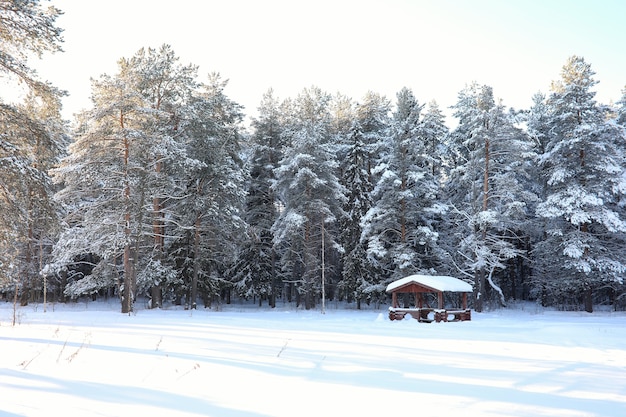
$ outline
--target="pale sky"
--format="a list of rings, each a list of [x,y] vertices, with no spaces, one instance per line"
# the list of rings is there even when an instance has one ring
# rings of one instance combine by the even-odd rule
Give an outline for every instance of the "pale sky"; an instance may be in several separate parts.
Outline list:
[[[156,47],[169,43],[183,64],[199,64],[201,82],[209,72],[217,71],[229,82],[227,93],[231,99],[245,106],[245,114],[254,116],[263,94],[271,87],[279,99],[297,96],[303,88],[315,85],[332,94],[339,92],[359,101],[368,90],[383,94],[394,103],[396,93],[404,86],[411,88],[421,103],[435,99],[443,109],[455,104],[459,90],[472,81],[492,86],[495,94],[505,105],[518,108],[529,108],[533,94],[539,91],[548,92],[551,81],[559,79],[562,66],[570,55],[582,55],[596,73],[597,100],[601,102],[617,101],[626,83],[626,0],[221,0],[50,0],[65,13],[57,22],[64,30],[64,52],[45,56],[42,62],[32,62],[42,77],[70,94],[64,101],[66,117],[90,105],[90,77],[116,73],[118,58],[131,56],[142,47]]]

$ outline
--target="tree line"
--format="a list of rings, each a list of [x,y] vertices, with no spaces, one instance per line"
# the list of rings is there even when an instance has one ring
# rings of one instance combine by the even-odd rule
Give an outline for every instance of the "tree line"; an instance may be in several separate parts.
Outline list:
[[[45,299],[64,301],[85,297],[119,297],[122,312],[131,312],[137,299],[147,298],[152,308],[172,303],[194,308],[239,298],[273,306],[280,300],[310,309],[327,300],[340,300],[357,305],[387,303],[386,286],[394,280],[415,273],[457,276],[473,284],[472,307],[478,311],[516,300],[531,300],[561,308],[593,310],[595,304],[626,307],[626,258],[624,194],[626,190],[626,87],[618,103],[600,104],[594,98],[595,74],[583,57],[570,56],[548,94],[536,93],[530,110],[508,109],[489,86],[471,82],[460,93],[452,111],[458,125],[451,130],[437,102],[421,103],[410,88],[402,88],[393,101],[373,91],[356,101],[340,94],[331,95],[312,85],[295,97],[280,100],[268,89],[249,128],[244,126],[244,109],[225,94],[226,83],[217,73],[200,80],[196,66],[182,63],[169,45],[141,49],[131,57],[118,60],[117,73],[92,80],[92,107],[77,115],[72,127],[60,116],[62,92],[39,80],[25,62],[25,52],[57,51],[62,40],[55,23],[59,10],[41,10],[37,1],[1,3],[2,22],[27,22],[1,29],[0,72],[25,84],[26,99],[18,105],[0,103],[0,294],[22,304]]]

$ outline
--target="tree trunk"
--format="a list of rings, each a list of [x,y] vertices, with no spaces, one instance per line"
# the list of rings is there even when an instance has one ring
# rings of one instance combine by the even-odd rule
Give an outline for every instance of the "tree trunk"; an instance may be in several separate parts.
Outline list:
[[[592,288],[588,287],[584,289],[583,295],[583,299],[584,307],[585,311],[589,313],[593,313],[593,293]]]
[[[269,300],[269,304],[271,308],[275,308],[276,306],[277,291],[276,268],[276,254],[272,247],[271,252],[271,269],[270,267],[271,275],[271,292]]]
[[[477,312],[482,312],[484,307],[485,287],[485,272],[484,268],[477,271],[475,280],[474,297],[474,310]]]
[[[161,198],[157,197],[153,197],[153,224],[154,244],[155,258],[161,262],[163,261],[164,241],[164,233],[163,208]],[[162,289],[160,283],[159,283],[152,286],[151,291],[151,308],[159,308],[162,304]],[[162,170],[162,162],[157,160],[155,164],[155,172],[158,178]]]
[[[124,249],[124,256],[123,260],[124,270],[124,284],[122,294],[122,313],[129,313],[132,311],[133,303],[132,304],[133,292],[132,290],[133,286],[132,278],[131,255],[131,250],[130,243],[127,243]]]
[[[477,312],[482,312],[484,307],[485,289],[485,270],[482,266],[478,272],[477,270],[477,278],[475,284],[475,303],[474,307]],[[482,211],[486,211],[488,208],[489,184],[489,173],[490,151],[490,145],[488,137],[485,141],[485,163],[483,181],[483,192]],[[481,238],[484,246],[486,240],[487,230],[486,225],[481,224]]]
[[[190,305],[191,309],[197,309],[198,281],[200,258],[200,214],[197,214],[196,216],[194,232],[194,253],[193,268],[191,288]]]
[[[131,245],[131,229],[130,198],[131,192],[129,174],[129,167],[130,145],[128,138],[124,136],[124,174],[125,178],[124,193],[124,197],[126,205],[124,234],[126,240],[124,248],[123,264],[124,268],[124,283],[122,295],[122,313],[130,313],[133,308],[133,301],[135,284],[134,277],[134,272]],[[122,111],[120,113],[120,126],[124,130],[124,115]]]

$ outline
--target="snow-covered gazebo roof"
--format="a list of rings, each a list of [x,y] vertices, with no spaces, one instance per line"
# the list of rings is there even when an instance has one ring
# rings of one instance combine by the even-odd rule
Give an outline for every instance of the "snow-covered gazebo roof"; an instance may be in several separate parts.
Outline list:
[[[450,276],[438,276],[416,275],[411,275],[393,282],[388,285],[386,291],[389,292],[403,292],[402,290],[406,288],[410,293],[417,286],[433,292],[453,292],[472,293],[472,286],[466,282]]]

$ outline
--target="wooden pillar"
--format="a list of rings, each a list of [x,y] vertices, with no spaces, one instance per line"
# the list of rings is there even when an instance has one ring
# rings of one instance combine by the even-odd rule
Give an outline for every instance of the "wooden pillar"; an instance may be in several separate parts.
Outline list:
[[[421,309],[422,307],[423,309],[423,295],[420,291],[420,293],[418,293],[418,305],[417,307]]]
[[[392,292],[392,304],[393,308],[397,308],[398,307],[397,300],[397,294],[396,292]]]
[[[439,309],[443,309],[443,292],[438,292],[438,307]]]
[[[462,293],[462,306],[463,310],[466,310],[467,308],[467,293],[463,292],[465,293]]]

